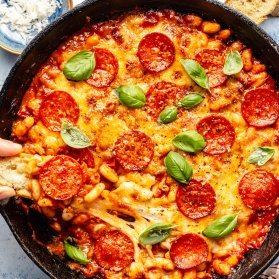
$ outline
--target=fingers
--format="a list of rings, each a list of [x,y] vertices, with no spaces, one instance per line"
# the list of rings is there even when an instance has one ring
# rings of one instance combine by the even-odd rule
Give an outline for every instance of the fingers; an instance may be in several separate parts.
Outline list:
[[[10,141],[6,140],[0,138],[0,156],[12,156],[17,154],[21,152],[22,150],[22,146],[18,144],[14,143]]]
[[[7,140],[1,139],[0,137],[0,156],[12,156],[17,154],[21,152],[22,150],[22,146],[20,145]],[[0,200],[14,196],[16,194],[14,189],[5,186],[1,186],[0,189]]]
[[[7,198],[9,198],[13,196],[15,196],[16,193],[15,193],[14,189],[9,187],[3,186],[1,186],[0,189],[0,200]]]

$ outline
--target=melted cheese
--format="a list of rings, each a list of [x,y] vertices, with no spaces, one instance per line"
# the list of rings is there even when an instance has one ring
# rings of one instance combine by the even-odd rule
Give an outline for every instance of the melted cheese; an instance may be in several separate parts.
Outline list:
[[[73,82],[66,79],[62,71],[67,60],[78,51],[92,48],[92,40],[86,39],[76,42],[78,36],[71,38],[64,44],[64,51],[59,53],[60,70],[56,75],[51,86],[53,90],[62,90],[68,92],[76,101],[80,109],[80,115],[77,126],[88,135],[95,149],[96,173],[105,159],[114,157],[113,149],[115,141],[125,132],[135,129],[146,133],[152,140],[155,146],[154,157],[146,169],[141,172],[126,172],[120,168],[118,172],[118,182],[109,184],[100,196],[91,203],[84,202],[82,198],[74,199],[70,206],[78,212],[85,212],[126,233],[134,243],[135,251],[135,261],[125,271],[132,279],[142,272],[151,278],[157,269],[160,278],[182,278],[183,272],[153,256],[151,247],[139,245],[138,240],[140,234],[151,225],[158,222],[164,222],[178,225],[173,231],[168,243],[160,244],[169,246],[175,238],[188,232],[196,233],[206,239],[213,259],[219,260],[228,265],[226,259],[235,254],[238,259],[228,267],[235,266],[248,248],[250,239],[257,239],[257,232],[262,229],[259,224],[257,229],[248,220],[253,211],[245,206],[238,193],[238,184],[242,176],[248,171],[257,168],[247,162],[247,157],[256,146],[274,145],[275,130],[271,128],[258,130],[248,127],[241,114],[241,97],[239,92],[240,84],[235,78],[231,78],[225,83],[212,90],[212,95],[195,84],[186,72],[179,60],[186,58],[192,58],[199,50],[214,47],[215,37],[202,32],[180,29],[167,19],[161,19],[157,25],[145,29],[138,26],[142,21],[142,14],[131,14],[117,23],[124,42],[118,45],[112,37],[104,38],[93,34],[96,47],[109,49],[118,60],[119,70],[115,79],[109,87],[101,89],[92,87],[84,81]],[[129,109],[119,103],[113,91],[115,87],[126,84],[138,84],[146,94],[151,85],[160,81],[169,81],[185,88],[185,93],[194,92],[202,94],[205,98],[202,103],[190,110],[180,108],[177,120],[165,125],[160,125],[149,116],[145,108]],[[193,168],[193,179],[206,181],[214,188],[217,201],[213,213],[196,221],[186,217],[178,210],[175,199],[178,183],[167,179],[163,158],[170,150],[174,150],[182,155]],[[194,155],[176,150],[171,141],[178,133],[189,130],[195,130],[199,120],[213,113],[223,116],[230,121],[235,129],[235,139],[231,150],[219,156],[213,156],[200,152]],[[173,41],[176,49],[175,60],[171,67],[162,72],[154,74],[144,72],[137,58],[137,47],[141,39],[149,32],[162,32]],[[38,120],[29,131],[25,152],[53,155],[63,145],[59,133],[50,131]],[[220,239],[205,238],[202,233],[205,227],[215,220],[225,215],[239,213],[237,229],[229,235]],[[263,167],[279,178],[279,166],[278,148],[276,147],[276,155]],[[112,209],[133,217],[134,221],[130,222],[111,214]],[[123,273],[119,273],[110,278],[122,278]],[[222,50],[227,46],[218,41]],[[156,194],[156,187],[160,188],[161,194]],[[54,52],[52,59],[57,59],[58,54]],[[158,181],[159,176],[164,176],[162,182]],[[161,259],[170,260],[167,255]],[[74,43],[75,47],[66,47]],[[201,272],[197,278],[203,278]],[[262,225],[266,227],[270,223]]]

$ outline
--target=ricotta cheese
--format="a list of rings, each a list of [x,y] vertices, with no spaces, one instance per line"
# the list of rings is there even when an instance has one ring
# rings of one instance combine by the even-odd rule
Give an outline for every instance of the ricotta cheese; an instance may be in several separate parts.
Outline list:
[[[8,0],[0,4],[0,22],[2,31],[5,31],[6,27],[12,31],[18,33],[20,36],[17,37],[19,43],[27,44],[33,37],[36,34],[40,31],[49,23],[48,18],[55,12],[57,8],[61,7],[60,1],[52,0],[27,0],[29,1],[21,0]]]

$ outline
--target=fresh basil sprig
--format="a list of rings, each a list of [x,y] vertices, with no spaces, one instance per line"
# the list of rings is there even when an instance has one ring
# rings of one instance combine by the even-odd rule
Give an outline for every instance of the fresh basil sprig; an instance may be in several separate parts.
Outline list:
[[[118,87],[114,89],[116,95],[121,104],[122,104],[127,107],[134,108],[139,108],[144,106],[146,101],[146,99],[145,95],[143,91],[139,86],[132,84],[127,84]]]
[[[270,159],[274,156],[275,152],[274,148],[266,146],[262,146],[264,147],[258,147],[254,149],[247,159],[248,162],[252,164],[254,164],[260,166],[264,165]]]
[[[172,229],[173,228],[177,226],[175,225],[162,222],[160,223],[158,223],[154,224],[144,231],[139,237],[139,242],[142,244],[146,245],[150,245],[158,243],[166,239],[171,235]]]
[[[239,52],[235,50],[233,51],[232,51],[226,56],[224,65],[223,70],[224,74],[229,75],[231,75],[239,73],[243,67],[243,61]]]
[[[94,69],[96,64],[95,57],[93,52],[86,50],[84,50],[79,52],[70,58],[65,65],[63,71],[64,75],[70,80],[77,81],[85,80],[88,79],[91,75]]]
[[[165,166],[168,174],[175,180],[183,184],[188,184],[191,178],[193,173],[192,168],[186,160],[179,154],[173,151],[170,151],[166,157],[164,161]]]
[[[185,69],[186,71],[195,82],[200,86],[205,89],[210,90],[209,84],[208,77],[204,69],[200,64],[193,60],[189,59],[182,59],[180,61]]]
[[[187,95],[180,101],[182,102],[177,102],[177,105],[185,108],[190,109],[194,107],[199,104],[199,103],[203,101],[204,97],[202,95],[194,93],[191,93]]]
[[[68,237],[64,242],[64,246],[66,254],[72,259],[75,261],[79,262],[80,264],[85,265],[89,263],[90,262],[85,253],[77,247],[75,246],[72,238],[70,237]]]
[[[166,124],[171,122],[175,120],[177,116],[178,110],[177,112],[177,107],[173,106],[168,106],[170,107],[166,107],[160,114],[158,119],[158,123],[162,124]]]
[[[238,214],[231,214],[223,216],[222,217],[216,220],[209,225],[203,230],[203,234],[211,238],[219,238],[227,235],[232,232],[235,228],[237,224]]]
[[[75,127],[70,124],[66,123],[62,123],[61,127],[61,131],[60,134],[63,140],[68,146],[79,149],[87,147],[91,145],[90,139],[80,130],[76,127]]]
[[[206,141],[201,134],[200,134],[195,130],[187,130],[189,131],[182,132],[177,135],[172,141],[173,145],[178,149],[183,151],[192,153],[200,151],[206,146]]]

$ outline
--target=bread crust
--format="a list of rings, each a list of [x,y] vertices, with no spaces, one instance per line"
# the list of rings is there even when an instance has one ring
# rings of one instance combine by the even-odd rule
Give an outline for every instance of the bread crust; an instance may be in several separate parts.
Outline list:
[[[267,15],[271,14],[275,9],[277,4],[278,4],[278,0],[253,0],[249,1],[245,0],[226,0],[225,4],[233,8],[242,13],[248,17],[256,23],[259,24],[265,20],[266,18],[267,20]]]
[[[271,15],[274,16],[279,16],[279,0],[277,2],[277,4],[274,10],[273,11],[272,13],[271,11]]]

